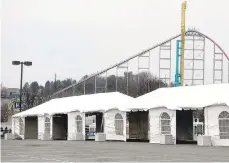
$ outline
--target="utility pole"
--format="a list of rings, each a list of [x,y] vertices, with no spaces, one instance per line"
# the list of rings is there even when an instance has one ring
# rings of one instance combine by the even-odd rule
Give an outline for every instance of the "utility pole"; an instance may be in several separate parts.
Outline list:
[[[22,61],[21,63],[21,72],[20,85],[20,113],[22,110],[22,87],[23,73],[23,67],[24,63]]]
[[[182,3],[182,8],[181,23],[181,47],[180,62],[180,73],[181,81],[180,79],[181,85],[182,86],[184,86],[184,57],[185,41],[185,37],[186,33],[185,26],[185,18],[186,12],[185,14],[186,10],[186,0]]]
[[[56,78],[57,76],[55,72],[54,83],[54,92],[56,92]]]
[[[56,83],[56,78],[57,76],[55,72],[55,76],[54,80]]]

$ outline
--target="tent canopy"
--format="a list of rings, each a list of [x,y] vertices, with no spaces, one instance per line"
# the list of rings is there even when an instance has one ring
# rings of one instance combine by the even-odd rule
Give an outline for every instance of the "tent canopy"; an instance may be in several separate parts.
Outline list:
[[[51,115],[56,114],[66,113],[75,111],[86,112],[105,112],[111,109],[118,109],[121,111],[129,111],[128,109],[130,104],[134,102],[134,98],[131,97],[118,92],[111,92],[109,93],[102,93],[86,95],[76,96],[61,98],[54,99],[42,104],[22,112],[14,115],[13,117],[34,116],[42,115],[47,114]]]
[[[188,86],[161,88],[141,96],[136,99],[123,94],[118,92],[102,93],[86,95],[76,96],[54,99],[35,107],[20,113],[14,115],[13,117],[30,116],[34,116],[47,114],[51,115],[56,114],[66,113],[75,111],[86,112],[105,112],[111,109],[118,109],[121,111],[127,111],[146,110],[154,108],[164,107],[171,110],[192,109],[197,109],[213,105],[218,105],[224,104],[229,106],[229,84],[210,84],[208,85]]]
[[[179,110],[187,108],[192,108],[196,109],[214,105],[224,104],[229,106],[229,85],[228,83],[226,84],[212,84],[206,85],[188,86],[161,88],[154,91],[141,96],[135,99],[134,106],[131,107],[134,108],[145,108],[145,110],[147,110],[153,108],[164,107],[168,109],[175,110]]]

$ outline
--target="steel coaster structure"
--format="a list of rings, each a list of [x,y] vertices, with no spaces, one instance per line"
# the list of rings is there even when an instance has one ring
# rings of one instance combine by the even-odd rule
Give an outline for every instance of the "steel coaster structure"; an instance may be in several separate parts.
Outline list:
[[[191,42],[191,48],[186,47],[184,50],[185,50],[185,54],[184,61],[189,65],[184,67],[185,74],[187,74],[189,71],[191,74],[191,78],[189,78],[185,75],[184,79],[186,82],[187,80],[190,85],[203,84],[204,84],[204,71],[205,65],[204,67],[205,61],[205,38],[204,36],[197,33],[192,33],[190,32],[186,34],[187,38],[186,39],[186,43]],[[191,57],[187,57],[188,55],[188,53],[192,53]],[[196,73],[200,74],[198,78],[196,78]]]
[[[138,74],[143,71],[149,73],[158,75],[158,79],[168,83],[174,82],[175,76],[175,72],[172,71],[175,70],[175,61],[173,60],[175,57],[176,42],[181,39],[181,34],[178,34],[162,42],[157,44],[150,48],[128,58],[114,65],[92,75],[91,75],[84,79],[63,89],[58,91],[52,95],[47,98],[47,100],[69,96],[73,96],[78,95],[87,94],[87,82],[94,82],[94,93],[106,92],[109,84],[108,75],[109,71],[115,70],[112,77],[115,77],[115,89],[112,91],[116,91],[124,93],[128,95],[129,93],[129,83],[130,79],[129,74],[130,72]],[[192,85],[229,82],[229,57],[223,49],[212,39],[208,36],[196,30],[189,30],[185,32],[184,65],[184,84]],[[119,90],[119,76],[124,75],[125,83],[121,90]],[[146,90],[150,91],[149,84],[146,81],[145,87]],[[211,79],[207,81],[206,76],[213,73],[213,76],[210,76]],[[139,85],[139,74],[137,80],[137,85]],[[97,83],[98,78],[100,78],[100,83]],[[206,46],[206,41],[208,41],[208,46]],[[209,64],[213,62],[213,66]],[[124,73],[120,73],[120,71],[124,71]],[[131,67],[131,62],[134,62]],[[150,59],[154,57],[154,60]],[[146,61],[143,64],[142,61]],[[228,66],[224,66],[225,63]],[[137,92],[139,91],[137,86]],[[209,60],[209,58],[213,58]],[[156,62],[153,64],[151,63]]]

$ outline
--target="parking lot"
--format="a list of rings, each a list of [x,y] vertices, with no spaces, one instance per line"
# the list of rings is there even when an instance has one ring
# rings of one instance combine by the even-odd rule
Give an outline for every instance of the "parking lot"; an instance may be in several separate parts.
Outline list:
[[[83,141],[50,141],[28,140],[2,140],[1,145],[2,148],[1,153],[2,154],[1,161],[4,162],[23,162],[27,161],[32,162],[38,162],[73,161],[91,161],[95,162],[102,161],[110,161],[114,162],[119,161],[186,161],[229,161],[229,147],[200,147],[196,145],[164,145],[144,143],[132,142],[124,143],[126,142],[105,142]]]

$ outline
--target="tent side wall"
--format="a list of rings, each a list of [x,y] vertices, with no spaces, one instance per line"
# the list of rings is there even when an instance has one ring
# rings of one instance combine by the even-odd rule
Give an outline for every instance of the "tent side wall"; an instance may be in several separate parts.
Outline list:
[[[53,140],[53,116],[51,115],[49,115],[45,117],[51,118],[50,119],[50,139]]]
[[[77,129],[76,122],[76,117],[79,115],[82,119],[82,130],[83,140],[85,140],[85,113],[79,112],[72,112],[68,113],[68,140],[76,140]]]
[[[16,121],[18,124],[17,119],[17,117],[12,117],[11,121],[12,119],[12,128],[11,126],[12,130],[12,134],[15,134],[16,130]]]
[[[14,135],[14,139],[15,138],[21,137],[19,138],[24,139],[24,135],[25,131],[24,128],[25,130],[25,118],[23,117],[13,117],[12,120],[12,134]],[[20,118],[23,122],[23,123],[21,127],[20,126],[20,122],[19,124]],[[23,129],[23,133],[20,132],[20,128]]]
[[[45,126],[44,121],[44,116],[38,116],[38,139],[41,140],[43,139],[44,132],[45,128],[44,130]]]
[[[110,110],[104,113],[104,132],[106,135],[106,140],[111,140],[126,141],[126,112],[124,112],[117,110]],[[118,112],[122,117],[123,119],[123,134],[119,135],[116,134],[115,127],[115,117]]]
[[[165,108],[157,108],[153,109],[150,109],[149,112],[149,129],[150,127],[149,134],[149,142],[152,143],[160,143],[161,130],[160,123],[160,117],[162,113],[169,113],[167,114],[171,117],[170,118],[171,134],[173,138],[174,142],[175,145],[176,143],[176,110],[169,110]]]
[[[220,139],[219,122],[219,116],[221,112],[225,111],[229,112],[229,106],[217,105],[213,106],[210,106],[205,108],[204,112],[205,116],[205,135],[210,136],[211,136],[212,144],[214,146],[229,146],[229,139]]]
[[[52,140],[52,133],[53,127],[52,116],[50,115],[46,115],[44,116],[38,116],[38,139],[43,140]],[[49,131],[47,129],[45,129],[45,121],[46,117],[49,118],[50,122],[49,126],[49,130],[51,132],[47,133],[46,134],[45,130]]]

